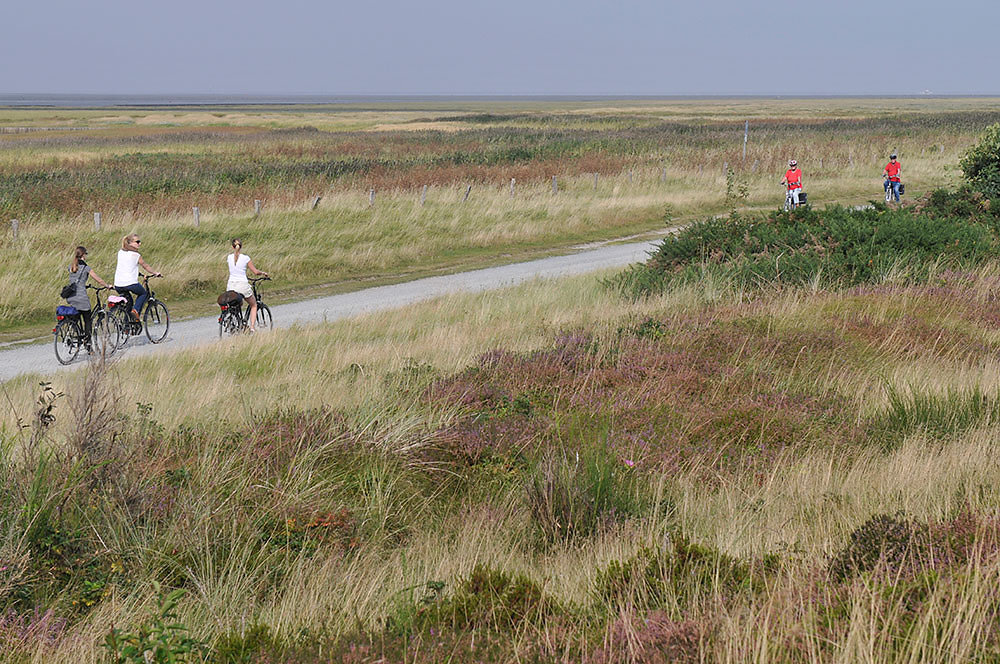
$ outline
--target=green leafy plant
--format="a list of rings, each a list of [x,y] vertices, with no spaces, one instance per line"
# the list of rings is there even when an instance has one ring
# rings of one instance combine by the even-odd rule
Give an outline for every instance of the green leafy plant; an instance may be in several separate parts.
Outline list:
[[[188,628],[177,620],[177,606],[186,591],[182,589],[177,589],[165,594],[158,583],[154,581],[153,587],[159,598],[158,608],[146,623],[140,625],[133,631],[124,631],[113,627],[107,636],[103,645],[110,655],[110,661],[116,664],[147,664],[151,662],[170,664],[184,662],[200,661],[206,650],[205,644],[187,634]]]
[[[990,199],[1000,196],[1000,122],[988,127],[977,144],[970,148],[960,163],[961,168],[966,179],[974,189]]]

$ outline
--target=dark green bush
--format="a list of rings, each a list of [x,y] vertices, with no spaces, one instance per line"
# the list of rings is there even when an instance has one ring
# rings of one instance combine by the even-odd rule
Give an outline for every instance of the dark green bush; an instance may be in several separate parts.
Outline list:
[[[973,189],[992,199],[1000,196],[1000,122],[988,127],[977,144],[970,148],[960,163],[964,176]]]
[[[827,569],[835,580],[843,580],[856,575],[874,570],[880,563],[891,569],[897,569],[907,562],[916,552],[921,543],[927,541],[926,531],[902,514],[898,513],[894,515],[882,514],[875,515],[851,533],[848,543],[831,559]]]
[[[708,273],[735,284],[750,288],[778,285],[800,286],[818,280],[821,285],[852,285],[877,281],[893,269],[900,269],[911,280],[924,280],[931,266],[942,261],[954,267],[973,265],[1000,254],[996,220],[992,217],[982,220],[961,214],[967,211],[961,205],[977,206],[970,192],[966,192],[966,202],[960,204],[943,194],[932,195],[933,209],[946,214],[942,216],[905,209],[890,210],[879,204],[861,210],[836,206],[820,211],[808,209],[774,213],[764,219],[736,215],[699,221],[663,241],[645,264],[630,268],[612,283],[634,296],[660,291],[672,285],[699,281]]]

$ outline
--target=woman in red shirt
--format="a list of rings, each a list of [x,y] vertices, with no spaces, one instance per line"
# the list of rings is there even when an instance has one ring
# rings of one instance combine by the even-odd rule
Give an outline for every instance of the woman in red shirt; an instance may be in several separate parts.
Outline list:
[[[883,173],[884,181],[884,187],[888,193],[890,186],[896,203],[900,202],[900,187],[901,181],[900,177],[901,171],[901,165],[897,160],[897,154],[893,152],[890,156],[890,161],[886,166]]]
[[[789,161],[789,167],[781,184],[787,186],[788,191],[792,197],[793,206],[799,205],[799,195],[802,189],[802,171],[797,166],[797,162],[794,158]]]

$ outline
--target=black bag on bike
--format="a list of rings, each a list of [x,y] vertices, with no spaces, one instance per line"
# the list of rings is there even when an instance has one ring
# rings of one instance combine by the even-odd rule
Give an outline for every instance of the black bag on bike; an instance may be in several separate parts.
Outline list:
[[[799,205],[805,205],[807,202],[807,196],[806,192],[803,191],[799,193],[798,197],[798,201]]]
[[[243,295],[235,291],[228,290],[218,297],[217,302],[219,306],[232,306],[241,303],[243,299]]]
[[[905,194],[904,193],[904,184],[900,181],[898,188],[898,193],[901,195]]]
[[[77,284],[74,282],[70,282],[60,290],[60,297],[63,299],[67,299],[74,296],[77,290]]]

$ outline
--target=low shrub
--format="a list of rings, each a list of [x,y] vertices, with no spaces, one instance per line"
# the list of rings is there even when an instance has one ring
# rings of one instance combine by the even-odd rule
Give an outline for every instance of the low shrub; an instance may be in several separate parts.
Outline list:
[[[454,593],[443,598],[440,594],[443,583],[430,587],[431,593],[422,598],[416,611],[410,616],[399,613],[389,620],[388,628],[407,632],[418,633],[481,630],[505,633],[519,630],[559,611],[558,605],[544,594],[537,584],[523,575],[515,575],[478,563],[468,576],[459,582]]]
[[[601,601],[614,605],[635,606],[648,609],[663,608],[689,608],[699,600],[714,596],[724,599],[731,599],[738,594],[761,592],[766,576],[775,570],[779,561],[777,557],[770,556],[754,561],[742,561],[709,547],[692,543],[684,536],[676,533],[669,537],[665,546],[656,548],[645,547],[626,560],[610,562],[596,577],[596,594]]]
[[[629,268],[610,283],[633,297],[660,291],[670,286],[695,282],[713,274],[722,282],[745,288],[759,288],[763,286],[848,285],[877,282],[892,273],[911,281],[924,281],[936,265],[971,266],[1000,254],[997,224],[991,216],[988,221],[953,214],[959,204],[931,196],[935,203],[923,213],[907,209],[891,210],[880,204],[862,210],[836,206],[820,211],[807,208],[774,213],[764,218],[735,215],[696,222],[662,241],[647,263]],[[944,218],[932,213],[948,211]]]

